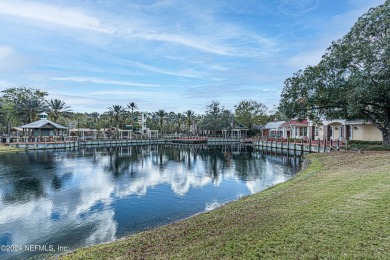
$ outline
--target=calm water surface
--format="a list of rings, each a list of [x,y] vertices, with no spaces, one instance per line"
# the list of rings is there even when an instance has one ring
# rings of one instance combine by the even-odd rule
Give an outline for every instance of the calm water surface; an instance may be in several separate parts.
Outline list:
[[[119,148],[105,148],[70,151],[39,151],[0,155],[0,233],[0,259],[27,257],[49,251],[68,250],[83,246],[112,241],[127,235],[180,220],[201,212],[213,209],[220,205],[247,195],[255,193],[275,184],[286,181],[296,173],[300,166],[300,162],[298,158],[266,155],[253,151],[251,147],[241,146],[222,146],[210,147],[204,145],[192,146],[154,145],[156,146],[135,146]]]

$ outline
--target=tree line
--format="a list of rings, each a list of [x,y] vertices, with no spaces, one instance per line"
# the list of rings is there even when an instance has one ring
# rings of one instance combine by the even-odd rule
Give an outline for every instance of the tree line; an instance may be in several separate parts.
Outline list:
[[[142,113],[146,114],[147,126],[153,130],[158,130],[163,133],[182,132],[189,132],[193,123],[197,124],[199,130],[230,130],[234,122],[239,123],[249,128],[250,133],[254,133],[253,127],[275,119],[284,120],[289,118],[310,119],[320,124],[323,119],[329,120],[340,119],[361,119],[371,123],[382,132],[383,144],[390,146],[390,0],[386,0],[384,4],[371,9],[358,20],[347,35],[332,44],[326,51],[319,64],[300,70],[285,81],[280,103],[277,109],[270,112],[263,103],[252,100],[242,100],[234,107],[234,111],[225,108],[217,101],[212,101],[203,114],[196,114],[192,109],[180,113],[168,112],[162,109],[155,112],[143,112],[138,110],[138,105],[131,101],[127,106],[117,105],[110,106],[102,115],[97,112],[89,113],[73,112],[69,106],[62,100],[54,99],[47,100],[48,93],[37,89],[22,87],[16,87],[3,90],[0,99],[0,132],[9,134],[12,127],[19,126],[37,120],[38,113],[47,112],[50,120],[64,125],[99,129],[112,127],[123,128],[128,125],[134,128],[139,127],[139,119]]]
[[[113,127],[120,129],[132,129],[136,130],[141,127],[140,120],[143,113],[146,119],[146,126],[153,130],[158,130],[162,133],[190,133],[193,125],[196,124],[198,130],[205,130],[216,131],[224,129],[230,131],[235,124],[240,124],[248,128],[250,133],[255,134],[254,126],[264,124],[268,121],[280,117],[280,114],[269,110],[263,103],[252,100],[242,100],[235,106],[233,111],[226,108],[217,101],[212,101],[203,114],[198,114],[191,110],[177,113],[173,111],[168,112],[162,109],[155,112],[141,111],[136,103],[130,102],[125,106],[115,104],[107,108],[107,111],[100,113],[96,112],[88,113],[75,112],[64,101],[57,99],[47,99],[48,93],[37,89],[22,87],[12,87],[2,91],[2,96],[0,96],[0,134],[9,134],[12,128],[27,124],[39,119],[39,114],[46,111],[49,120],[67,127],[74,128],[107,129]]]

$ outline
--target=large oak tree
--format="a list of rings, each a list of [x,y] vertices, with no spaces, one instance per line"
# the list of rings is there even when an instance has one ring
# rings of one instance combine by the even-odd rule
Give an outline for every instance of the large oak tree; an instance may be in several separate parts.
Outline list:
[[[384,145],[390,145],[390,0],[387,0],[384,4],[371,9],[358,20],[347,35],[332,44],[327,50],[320,63],[316,66],[309,66],[303,71],[299,71],[285,81],[280,107],[288,116],[293,117],[317,119],[322,115],[329,119],[362,119],[371,123],[382,132]]]

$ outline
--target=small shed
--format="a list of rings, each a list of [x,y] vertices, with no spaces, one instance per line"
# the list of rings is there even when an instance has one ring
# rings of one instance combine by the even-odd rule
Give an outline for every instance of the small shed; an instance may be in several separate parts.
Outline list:
[[[19,127],[21,128],[23,132],[23,136],[28,136],[34,138],[34,140],[41,141],[47,140],[48,141],[54,140],[54,137],[60,136],[64,136],[66,132],[67,128],[63,126],[56,123],[52,122],[47,119],[47,114],[43,112],[39,115],[40,119],[40,120],[21,126]]]

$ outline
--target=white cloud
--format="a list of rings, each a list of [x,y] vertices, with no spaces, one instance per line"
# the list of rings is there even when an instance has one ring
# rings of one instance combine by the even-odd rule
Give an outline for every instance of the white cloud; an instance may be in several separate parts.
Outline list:
[[[38,20],[47,23],[59,24],[59,25],[72,27],[102,32],[106,33],[111,32],[111,30],[102,26],[100,20],[94,17],[87,15],[80,11],[76,9],[62,7],[33,2],[31,1],[0,1],[0,14],[25,18],[30,19]]]
[[[13,54],[13,50],[9,47],[5,46],[0,46],[0,62],[2,62]]]
[[[117,85],[122,86],[126,86],[145,87],[159,87],[159,85],[153,84],[140,83],[123,81],[108,80],[95,78],[87,77],[55,77],[51,80],[58,81],[78,82],[94,83],[97,84]]]
[[[298,69],[303,69],[307,66],[309,65],[313,66],[318,64],[321,60],[322,59],[322,55],[325,53],[325,49],[318,49],[320,50],[315,50],[307,52],[301,53],[299,54],[286,59],[284,65]]]
[[[128,91],[115,90],[111,91],[97,91],[88,93],[89,95],[96,96],[100,95],[103,96],[111,95],[126,96],[136,96],[147,97],[145,96],[152,97],[160,97],[158,98],[165,97],[171,97],[171,94],[164,92],[160,92],[152,91],[154,92],[144,91]]]
[[[210,28],[204,29],[198,28],[190,33],[177,30],[175,22],[171,25],[161,21],[153,16],[145,16],[145,14],[136,14],[131,18],[126,17],[122,18],[113,17],[113,14],[107,13],[104,19],[86,14],[83,10],[73,8],[20,0],[14,1],[0,2],[0,14],[31,19],[51,24],[105,33],[127,38],[161,42],[179,45],[213,54],[227,56],[250,56],[257,55],[260,49],[262,55],[272,50],[273,45],[271,40],[259,36],[252,32],[246,32],[244,28],[240,28],[232,24],[228,25],[224,22],[213,20],[214,25],[210,24]],[[232,41],[241,42],[248,42],[243,46],[236,46],[230,42]],[[254,41],[262,47],[258,48],[249,47]],[[110,26],[106,21],[110,21]]]
[[[167,70],[152,66],[148,65],[138,62],[128,62],[132,65],[138,68],[152,72],[153,72],[166,75],[182,77],[193,78],[204,76],[204,73],[202,72],[197,71],[189,69],[176,72]]]

